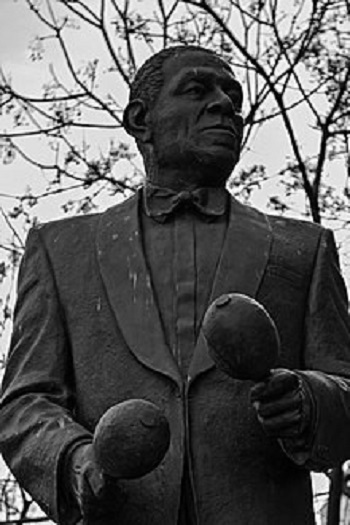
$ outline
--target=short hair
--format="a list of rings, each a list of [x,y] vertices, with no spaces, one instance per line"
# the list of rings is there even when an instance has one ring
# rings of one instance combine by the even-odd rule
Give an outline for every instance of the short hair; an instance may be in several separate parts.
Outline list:
[[[138,98],[143,100],[149,108],[152,108],[163,85],[164,80],[163,75],[163,66],[166,61],[181,54],[193,51],[207,53],[213,59],[222,65],[230,67],[227,62],[212,50],[193,45],[179,45],[164,49],[148,58],[137,72],[131,84],[130,89],[129,102]]]

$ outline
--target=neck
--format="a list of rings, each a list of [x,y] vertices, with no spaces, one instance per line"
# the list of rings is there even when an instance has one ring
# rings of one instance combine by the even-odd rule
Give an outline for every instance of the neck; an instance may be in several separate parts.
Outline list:
[[[192,191],[200,187],[220,187],[225,188],[226,182],[228,177],[218,176],[218,173],[213,170],[209,173],[203,172],[203,170],[171,168],[162,169],[158,167],[155,169],[146,169],[146,181],[158,187],[165,187],[177,191]]]

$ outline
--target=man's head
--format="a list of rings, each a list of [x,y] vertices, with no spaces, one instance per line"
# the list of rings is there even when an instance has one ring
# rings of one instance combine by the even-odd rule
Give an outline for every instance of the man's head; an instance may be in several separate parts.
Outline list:
[[[239,151],[242,134],[242,119],[240,115],[242,102],[242,91],[228,64],[212,51],[193,46],[179,46],[164,50],[150,58],[139,70],[131,87],[129,103],[124,114],[124,124],[126,129],[136,140],[144,159],[147,177],[160,185],[195,185],[219,185],[224,183],[231,172],[239,157]]]

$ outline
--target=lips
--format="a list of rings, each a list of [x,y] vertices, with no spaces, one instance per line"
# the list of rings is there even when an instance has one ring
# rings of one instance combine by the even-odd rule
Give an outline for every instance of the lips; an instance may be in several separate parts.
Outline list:
[[[237,136],[237,132],[236,131],[232,126],[220,125],[216,125],[212,126],[208,126],[204,128],[203,127],[203,131],[209,131],[220,132],[229,133],[234,136]]]

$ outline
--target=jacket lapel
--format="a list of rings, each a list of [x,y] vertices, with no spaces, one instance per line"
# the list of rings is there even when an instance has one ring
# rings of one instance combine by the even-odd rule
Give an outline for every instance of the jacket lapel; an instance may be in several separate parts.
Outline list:
[[[152,288],[150,276],[143,252],[138,212],[139,208],[139,194],[119,205],[112,208],[102,215],[97,238],[97,253],[100,269],[106,292],[120,328],[129,347],[135,356],[141,363],[150,368],[166,375],[181,385],[181,377],[177,366],[166,343],[157,306]]]
[[[225,293],[239,292],[254,298],[258,291],[268,260],[270,249],[272,234],[267,216],[251,207],[245,206],[232,198],[229,223],[223,249],[214,281],[209,303]],[[200,332],[189,371],[189,377],[190,381],[203,372],[215,365],[209,356],[204,336]]]

